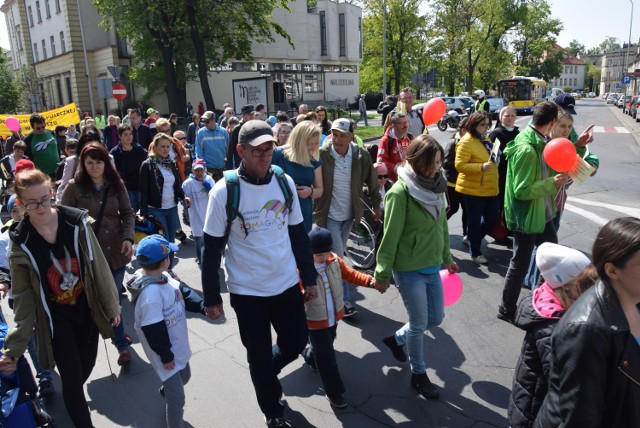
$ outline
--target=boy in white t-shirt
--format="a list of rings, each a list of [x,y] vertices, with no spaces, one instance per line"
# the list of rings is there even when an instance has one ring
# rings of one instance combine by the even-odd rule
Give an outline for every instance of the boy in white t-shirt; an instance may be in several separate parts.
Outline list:
[[[136,257],[141,267],[142,272],[138,271],[133,279],[127,283],[135,306],[135,319],[134,326],[146,355],[163,384],[159,391],[166,401],[166,420],[168,428],[183,427],[183,416],[185,400],[184,386],[190,378],[189,360],[192,354],[189,343],[184,300],[178,282],[165,273],[169,266],[169,254],[178,249],[177,245],[170,243],[163,237],[156,234],[143,238],[139,243],[136,250]]]
[[[196,259],[199,266],[201,265],[203,242],[203,230],[207,209],[209,193],[215,182],[210,176],[206,174],[206,162],[202,159],[196,159],[193,163],[192,168],[192,172],[182,185],[183,193],[191,199],[191,204],[188,209],[190,224],[194,238],[196,247]]]

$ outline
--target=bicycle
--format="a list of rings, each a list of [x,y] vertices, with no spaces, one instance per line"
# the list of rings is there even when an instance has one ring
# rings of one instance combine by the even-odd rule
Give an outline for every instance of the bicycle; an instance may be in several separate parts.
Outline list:
[[[383,233],[383,221],[375,219],[373,210],[367,202],[361,199],[364,206],[364,214],[359,223],[353,225],[347,243],[345,253],[354,268],[361,270],[371,270],[375,267],[376,259],[376,255]]]

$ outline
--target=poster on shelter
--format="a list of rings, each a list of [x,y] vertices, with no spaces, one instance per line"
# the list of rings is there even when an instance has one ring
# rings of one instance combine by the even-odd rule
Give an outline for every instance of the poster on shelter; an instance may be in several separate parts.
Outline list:
[[[58,124],[67,126],[71,124],[78,124],[80,121],[80,115],[75,103],[71,103],[62,107],[38,113],[45,118],[46,128],[53,132]],[[11,135],[11,133],[5,124],[5,120],[9,117],[15,117],[20,122],[21,128],[21,134],[26,135],[31,132],[31,127],[29,122],[30,114],[22,115],[0,114],[0,136],[7,137]]]
[[[268,107],[267,88],[267,79],[263,77],[261,78],[241,79],[233,80],[233,91],[234,105],[237,112],[244,105],[249,104],[255,106],[257,104],[261,103]]]

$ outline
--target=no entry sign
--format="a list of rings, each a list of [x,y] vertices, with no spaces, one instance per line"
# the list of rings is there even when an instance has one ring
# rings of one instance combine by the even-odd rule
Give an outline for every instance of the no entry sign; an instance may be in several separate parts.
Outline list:
[[[112,86],[112,94],[114,98],[121,101],[125,99],[127,95],[127,90],[126,88],[123,84],[117,83]]]

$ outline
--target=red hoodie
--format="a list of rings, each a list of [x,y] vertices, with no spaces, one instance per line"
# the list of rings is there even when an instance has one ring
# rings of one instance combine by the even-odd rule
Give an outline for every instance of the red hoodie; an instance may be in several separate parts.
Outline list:
[[[405,159],[409,144],[413,137],[411,134],[407,133],[404,138],[398,139],[393,133],[393,127],[389,127],[380,141],[378,151],[377,162],[383,162],[387,168],[389,177],[393,182],[397,181],[396,165],[397,166],[402,163]]]

